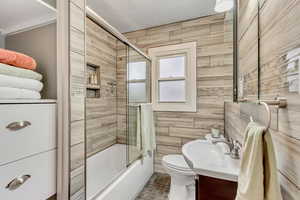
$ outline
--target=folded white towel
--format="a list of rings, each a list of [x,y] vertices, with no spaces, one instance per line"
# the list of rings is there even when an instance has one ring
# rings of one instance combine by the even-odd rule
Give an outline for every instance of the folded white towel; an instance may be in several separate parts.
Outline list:
[[[2,63],[0,63],[0,74],[11,76],[15,76],[16,77],[32,79],[36,80],[41,81],[43,77],[42,76],[42,75],[32,70],[25,69],[17,67],[16,67]]]
[[[41,99],[41,96],[39,92],[29,90],[25,89],[12,88],[6,87],[0,87],[0,99]]]
[[[12,88],[25,89],[34,91],[39,92],[42,90],[43,86],[43,84],[39,81],[31,79],[15,77],[13,76],[9,76],[0,74],[0,87],[7,87]]]

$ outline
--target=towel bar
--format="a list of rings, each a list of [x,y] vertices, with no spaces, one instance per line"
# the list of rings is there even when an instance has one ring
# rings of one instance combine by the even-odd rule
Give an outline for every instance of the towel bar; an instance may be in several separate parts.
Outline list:
[[[242,102],[257,103],[263,102],[267,104],[268,105],[278,106],[278,108],[286,108],[288,104],[286,98],[281,98],[277,97],[276,99],[272,100],[250,100],[246,98],[238,100],[240,101],[238,102]]]
[[[259,104],[264,106],[267,112],[268,118],[268,122],[265,130],[268,130],[270,128],[271,122],[271,112],[269,106],[270,105],[274,105],[279,107],[277,108],[286,108],[287,106],[287,99],[283,98],[277,98],[274,100],[259,100],[253,101],[246,99],[241,99],[240,102],[247,102]],[[251,115],[250,120],[253,121],[253,117]]]

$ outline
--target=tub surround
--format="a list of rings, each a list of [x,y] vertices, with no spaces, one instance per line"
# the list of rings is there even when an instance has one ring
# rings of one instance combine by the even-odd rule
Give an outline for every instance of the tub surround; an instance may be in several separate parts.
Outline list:
[[[117,97],[116,90],[111,88],[113,87],[108,84],[116,81],[117,59],[117,39],[111,35],[90,19],[86,17],[87,39],[86,37],[87,42],[86,46],[87,52],[87,63],[99,66],[100,68],[100,98],[86,98],[86,117],[87,153],[88,157],[109,147],[117,142]]]
[[[69,5],[70,7],[70,22],[69,26],[70,32],[70,50],[69,54],[70,58],[70,117],[71,115],[70,124],[70,160],[70,178],[69,182],[70,188],[69,195],[70,193],[70,199],[85,199],[85,163],[84,159],[85,151],[84,139],[85,129],[85,83],[86,85],[85,76],[85,0],[71,0]]]
[[[124,34],[131,42],[145,52],[147,52],[149,48],[195,41],[197,42],[197,112],[193,113],[183,112],[155,112],[157,143],[157,151],[155,159],[155,171],[160,172],[164,172],[161,162],[163,156],[169,154],[180,154],[182,145],[191,140],[202,138],[208,133],[212,127],[219,128],[223,133],[224,121],[224,100],[228,100],[232,99],[232,71],[233,59],[232,50],[233,46],[232,37],[232,19],[230,13],[225,14],[219,14],[187,21],[164,25],[147,29],[126,33]]]

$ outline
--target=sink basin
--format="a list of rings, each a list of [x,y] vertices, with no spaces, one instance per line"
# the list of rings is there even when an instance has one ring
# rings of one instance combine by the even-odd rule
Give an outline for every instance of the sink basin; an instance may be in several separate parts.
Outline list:
[[[185,159],[191,169],[197,174],[225,180],[237,182],[238,178],[239,170],[239,165],[240,161],[232,158],[228,155],[226,155],[227,149],[225,144],[213,144],[209,141],[205,140],[196,140],[190,142],[186,144],[182,147],[182,152]]]

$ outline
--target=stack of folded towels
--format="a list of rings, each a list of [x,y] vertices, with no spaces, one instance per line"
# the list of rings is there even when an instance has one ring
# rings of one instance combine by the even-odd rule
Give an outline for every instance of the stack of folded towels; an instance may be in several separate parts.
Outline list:
[[[16,52],[0,48],[0,99],[40,99],[41,97],[40,93],[43,87],[42,79],[42,75],[34,71],[37,65],[35,60],[29,56]]]

